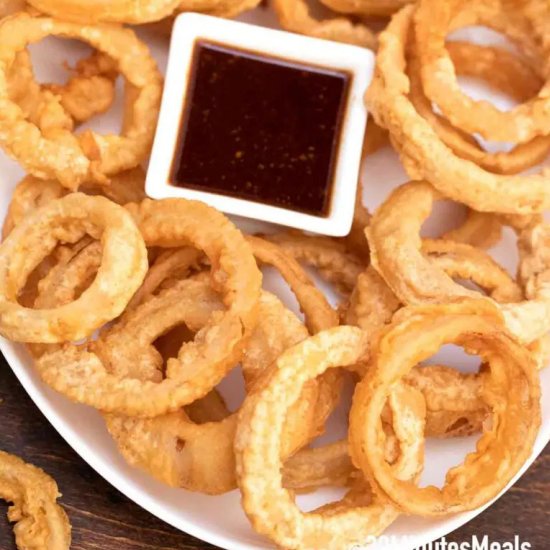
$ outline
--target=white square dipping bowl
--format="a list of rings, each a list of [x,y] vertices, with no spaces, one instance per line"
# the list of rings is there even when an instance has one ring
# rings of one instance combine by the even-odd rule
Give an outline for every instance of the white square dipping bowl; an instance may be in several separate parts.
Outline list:
[[[172,35],[166,78],[160,114],[146,180],[146,193],[156,199],[172,197],[200,200],[226,213],[333,236],[343,236],[349,232],[352,222],[364,134],[367,120],[367,111],[363,98],[374,71],[374,55],[370,50],[358,47],[224,19],[193,13],[184,13],[176,18]],[[180,125],[186,103],[189,76],[192,66],[194,48],[197,40],[210,41],[231,48],[243,49],[253,53],[329,70],[344,71],[351,75],[340,131],[333,171],[330,206],[326,215],[319,216],[245,199],[175,185],[170,182],[173,162],[178,144]]]

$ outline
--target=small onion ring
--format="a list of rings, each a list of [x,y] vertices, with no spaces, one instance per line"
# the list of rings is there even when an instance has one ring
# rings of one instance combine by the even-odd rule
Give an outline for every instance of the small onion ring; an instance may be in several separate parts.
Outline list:
[[[463,300],[455,303],[406,308],[382,335],[371,355],[372,360],[364,378],[356,387],[350,417],[350,451],[354,462],[379,492],[405,512],[425,516],[440,516],[474,509],[490,501],[513,479],[530,455],[540,423],[540,384],[535,365],[528,351],[518,343],[505,329],[502,318],[497,309],[486,300]],[[412,370],[418,363],[436,352],[440,346],[448,343],[463,345],[469,353],[479,354],[490,368],[482,390],[483,399],[492,410],[495,420],[492,428],[486,430],[478,443],[476,452],[469,454],[463,464],[448,471],[443,489],[435,487],[418,488],[408,480],[399,480],[385,462],[382,440],[380,416],[387,398],[396,382]]]

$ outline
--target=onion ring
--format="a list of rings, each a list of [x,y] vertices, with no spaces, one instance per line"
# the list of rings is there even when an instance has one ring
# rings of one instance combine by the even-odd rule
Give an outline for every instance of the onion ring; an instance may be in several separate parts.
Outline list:
[[[391,15],[413,0],[320,0],[324,5],[337,12],[349,14],[355,14],[369,16],[387,16]]]
[[[158,479],[170,485],[211,494],[219,494],[236,488],[233,441],[237,418],[235,413],[219,421],[196,425],[181,411],[149,419],[106,416],[108,428],[128,462],[144,469]],[[150,345],[143,345],[177,318],[184,321],[191,330],[198,330],[208,320],[212,308],[218,309],[224,306],[205,283],[190,280],[179,283],[136,309],[124,322],[99,340],[96,350],[110,368],[125,375],[158,378],[160,372],[154,368],[155,363]],[[259,322],[249,338],[242,364],[245,377],[259,383],[270,363],[287,347],[307,337],[305,327],[272,295],[263,292],[260,302]],[[313,382],[302,392],[302,398],[288,415],[285,431],[284,457],[291,454],[319,433],[329,412],[321,415],[316,403],[321,389],[318,383]],[[139,362],[133,361],[139,348]],[[165,325],[157,322],[160,315]],[[123,370],[126,366],[131,370],[127,373]],[[164,451],[159,454],[159,443]]]
[[[505,329],[501,315],[495,307],[485,300],[465,300],[456,303],[409,308],[402,313],[380,338],[365,377],[356,387],[350,417],[350,451],[354,462],[383,495],[405,512],[428,516],[439,516],[474,509],[491,500],[507,485],[529,457],[540,422],[540,384],[534,363],[529,354]],[[398,479],[386,463],[381,442],[381,427],[380,416],[387,397],[397,381],[409,372],[420,361],[436,352],[445,343],[456,343],[465,347],[468,352],[481,355],[490,367],[482,392],[483,399],[492,410],[495,421],[492,428],[486,430],[478,443],[476,452],[469,454],[464,463],[448,471],[444,489],[433,487],[419,488],[409,481]]]
[[[161,290],[167,279],[174,279],[178,280],[185,279],[193,271],[198,271],[204,261],[204,255],[197,249],[190,247],[167,249],[158,256],[149,270],[141,286],[135,294],[129,304],[126,311],[128,312],[148,299],[155,294],[157,290]]]
[[[157,21],[171,15],[182,1],[180,0],[158,0],[152,1],[114,0],[30,0],[30,4],[41,12],[70,21],[81,23],[98,23],[102,22],[138,24]]]
[[[67,516],[62,507],[57,504],[56,500],[60,496],[55,481],[42,470],[24,462],[19,458],[4,452],[0,450],[0,498],[13,503],[8,512],[8,518],[10,522],[16,522],[14,529],[17,547],[21,549],[62,550],[69,550],[71,543],[71,528]]]
[[[353,44],[373,49],[377,46],[375,34],[364,24],[353,24],[349,19],[342,17],[320,21],[310,15],[306,0],[273,0],[273,6],[281,26],[286,30],[324,39]]]
[[[144,469],[168,484],[211,494],[219,494],[235,488],[234,463],[232,445],[236,416],[228,416],[223,406],[218,419],[209,417],[208,425],[198,425],[180,411],[152,419],[106,416],[108,427],[128,462]],[[172,261],[173,257],[187,259],[179,253],[196,249],[176,249],[158,257],[160,269],[153,272],[152,279],[156,284],[148,284],[149,272],[143,286],[150,290],[134,308],[128,311],[89,348],[100,357],[106,369],[122,376],[157,381],[161,379],[159,356],[151,344],[157,336],[182,320],[193,330],[200,330],[214,311],[224,307],[215,293],[203,282],[192,280],[181,281],[157,295],[152,294],[158,287],[161,276],[173,277],[174,273],[163,265],[183,268]],[[242,363],[247,386],[258,384],[267,365],[291,342],[299,341],[308,335],[301,323],[273,296],[266,294],[261,298],[260,321],[248,341]],[[288,422],[288,454],[318,434],[338,397],[340,384],[335,376],[311,383],[290,417],[296,419]],[[98,266],[97,243],[90,243],[75,257],[53,270],[40,284],[39,306],[74,299],[74,292]],[[217,450],[209,461],[204,461],[202,447],[216,445]],[[318,308],[305,309],[306,317],[316,315]],[[39,357],[45,351],[32,349],[33,355]],[[158,449],[161,441],[164,451],[159,457]],[[204,418],[204,409],[200,403],[199,412]],[[194,403],[185,409],[193,408]]]
[[[87,337],[97,328],[120,314],[143,279],[147,266],[146,252],[143,240],[129,214],[119,206],[101,197],[90,197],[77,192],[49,203],[26,217],[10,234],[0,247],[0,333],[15,341],[43,343],[63,342]],[[75,242],[87,233],[101,239],[103,251],[102,264],[92,285],[76,301],[58,308],[46,310],[34,310],[18,305],[17,293],[24,285],[29,274],[55,247],[59,241]]]
[[[7,45],[0,53],[0,59],[3,69],[0,74],[0,142],[10,156],[20,161],[30,173],[43,179],[54,178],[73,191],[85,181],[92,180],[105,183],[109,176],[138,165],[148,153],[153,138],[161,95],[162,81],[155,63],[144,44],[140,42],[132,31],[121,27],[104,25],[92,27],[20,13],[0,21],[0,43]],[[22,50],[31,42],[35,42],[49,35],[60,35],[85,41],[116,61],[122,74],[139,92],[133,104],[132,124],[119,136],[104,136],[88,131],[77,137],[70,131],[59,128],[43,134],[33,123],[26,119],[20,108],[9,98],[6,71],[16,59],[17,52]]]
[[[26,216],[37,208],[53,200],[63,197],[69,193],[68,189],[55,180],[42,180],[27,174],[14,189],[2,229],[2,239],[5,239],[15,226]],[[143,200],[145,196],[144,184],[145,180],[145,174],[141,166],[137,168],[118,174],[112,178],[108,186],[100,186],[92,184],[84,184],[79,191],[89,195],[102,195],[116,203],[122,205]]]
[[[302,312],[313,312],[305,317],[306,325],[311,334],[339,324],[338,314],[330,305],[323,294],[314,284],[297,261],[291,255],[287,254],[277,245],[258,237],[246,236],[247,240],[252,247],[253,254],[259,264],[267,264],[276,268],[295,294]]]
[[[306,235],[295,232],[286,232],[263,236],[268,240],[277,244],[294,258],[310,267],[315,268],[324,279],[335,286],[344,296],[349,295],[355,286],[359,274],[364,268],[363,262],[354,254],[347,251],[345,245],[339,240],[323,237]]]
[[[61,2],[49,0],[31,0],[30,4],[42,12],[61,19],[82,23],[116,23],[137,24],[156,23],[160,26],[177,14],[186,11],[205,13],[213,16],[231,18],[246,10],[254,8],[260,0],[240,0],[236,1],[216,0],[161,0],[161,2],[148,0],[136,2],[129,0],[62,0]]]
[[[423,367],[412,370],[406,381],[421,391],[426,399],[427,411],[425,433],[427,437],[454,437],[473,434],[479,431],[488,414],[487,408],[480,403],[478,397],[481,379],[479,375],[464,375],[445,367]],[[360,276],[345,317],[345,322],[359,327],[371,334],[387,325],[402,305],[385,282],[371,265]],[[460,272],[460,258],[450,257],[451,261],[446,261],[445,269],[450,273]],[[463,398],[440,402],[439,396],[448,396],[451,391]],[[542,351],[535,351],[539,364],[546,365],[545,356]],[[456,266],[452,265],[452,260],[456,261]],[[459,270],[454,271],[454,266]]]
[[[482,149],[472,136],[456,129],[445,119],[433,111],[432,104],[424,94],[420,77],[419,61],[414,54],[414,48],[409,57],[410,69],[408,73],[410,80],[410,98],[418,113],[430,123],[442,141],[460,157],[474,162],[488,171],[499,174],[516,174],[540,163],[547,157],[550,150],[550,136],[537,136],[528,142],[517,145],[509,152],[489,153]],[[489,79],[490,83],[521,101],[533,96],[533,88],[540,88],[541,80],[522,59],[501,48],[476,45],[462,42],[450,42],[446,45],[459,73]],[[502,75],[500,79],[491,75]]]
[[[501,111],[489,102],[473,100],[461,90],[457,82],[453,64],[445,47],[445,37],[449,29],[455,30],[464,25],[463,14],[466,8],[475,4],[458,1],[441,2],[430,0],[421,0],[415,16],[416,45],[421,65],[422,82],[427,97],[437,105],[450,122],[468,132],[481,134],[484,138],[506,142],[523,143],[538,136],[548,134],[550,105],[546,82],[536,97],[508,111]],[[491,2],[486,5],[476,5],[475,9],[468,9],[467,25],[488,24],[498,15],[508,17],[510,25],[522,16],[521,12],[514,9],[510,15],[499,2]]]
[[[494,299],[501,302],[520,302],[524,296],[522,290],[503,268],[484,252],[469,245],[441,239],[423,239],[421,243],[422,261],[429,267],[446,273],[447,277],[470,280],[486,291]],[[352,294],[346,320],[350,324],[359,326],[365,330],[372,331],[390,322],[393,315],[400,307],[402,303],[384,279],[385,269],[380,275],[376,270],[379,262],[377,258],[358,278],[357,284]],[[479,294],[464,288],[453,281],[458,287],[454,296],[458,296],[463,290],[466,295],[479,297]]]
[[[404,163],[407,171],[426,179],[447,196],[480,211],[527,214],[539,212],[550,207],[550,185],[546,175],[513,176],[492,174],[469,161],[460,159],[440,140],[430,124],[419,115],[407,96],[410,84],[406,74],[406,45],[411,35],[414,6],[407,6],[395,15],[385,31],[380,34],[375,77],[366,95],[367,104],[377,123],[388,129]]]
[[[497,216],[495,215],[468,209],[465,221],[458,227],[444,233],[441,237],[442,239],[449,240],[474,246],[485,249],[493,246],[500,241],[502,230],[502,226]]]

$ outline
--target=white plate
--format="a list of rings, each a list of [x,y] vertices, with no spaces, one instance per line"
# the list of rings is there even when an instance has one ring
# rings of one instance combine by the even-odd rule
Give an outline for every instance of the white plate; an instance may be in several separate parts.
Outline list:
[[[41,383],[33,369],[31,363],[22,346],[1,340],[0,348],[18,378],[38,407],[74,450],[101,475],[129,498],[156,516],[179,529],[222,548],[236,550],[271,548],[269,542],[253,533],[241,509],[237,490],[216,498],[165,487],[126,464],[117,451],[98,412],[85,406],[73,404]],[[393,544],[385,545],[379,543],[370,547],[410,550],[446,534],[466,523],[482,510],[440,519],[424,519],[403,516],[387,531],[387,535],[413,537],[408,541],[396,539]],[[364,173],[366,188],[365,202],[371,209],[377,206],[394,186],[407,180],[394,154],[387,149],[369,158]],[[423,483],[441,483],[447,468],[461,461],[466,453],[474,447],[475,439],[465,438],[457,441],[429,441]],[[52,80],[61,76],[60,63],[63,59],[73,60],[82,55],[83,49],[74,42],[69,49],[66,42],[47,40],[32,49],[38,76],[42,80]],[[2,179],[0,198],[0,216],[4,216],[14,186],[24,174],[18,165],[0,153],[0,172]],[[542,425],[531,459],[524,467],[524,472],[550,439],[550,368],[541,373],[543,402]],[[444,203],[426,224],[427,234],[437,232],[453,218],[457,208]],[[438,359],[446,364],[464,369],[472,368],[475,363],[456,348],[446,347],[438,355]],[[506,233],[503,241],[494,252],[494,256],[512,271],[516,261],[513,235]],[[266,288],[276,291],[294,310],[296,305],[288,291],[277,277],[270,271],[266,278]],[[112,113],[99,118],[94,124],[95,128],[105,131],[115,129],[121,105],[119,101]],[[163,69],[165,58],[165,42],[157,37],[144,35]],[[308,510],[331,495],[327,492],[319,495],[300,497],[299,501]],[[237,401],[238,390],[226,382],[221,392],[230,397],[230,403]],[[342,429],[342,419],[336,418],[329,430],[329,437],[334,438],[337,431]],[[264,14],[246,16],[254,20],[273,24],[272,16]],[[238,224],[249,229],[255,226],[239,220]],[[475,33],[474,36],[484,38],[484,34]]]

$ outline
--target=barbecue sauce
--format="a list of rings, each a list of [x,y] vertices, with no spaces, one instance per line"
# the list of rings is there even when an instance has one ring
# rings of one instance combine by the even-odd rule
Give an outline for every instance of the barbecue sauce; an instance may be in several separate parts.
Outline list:
[[[212,192],[320,216],[328,216],[340,135],[351,78],[350,73],[269,56],[199,39],[195,44],[188,82],[188,89],[171,174],[171,184],[201,191]]]

